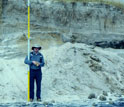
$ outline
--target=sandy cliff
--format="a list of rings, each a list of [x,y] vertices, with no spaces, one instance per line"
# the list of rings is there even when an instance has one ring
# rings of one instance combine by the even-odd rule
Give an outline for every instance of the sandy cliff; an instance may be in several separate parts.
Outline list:
[[[115,6],[97,3],[89,3],[75,2],[71,2],[65,3],[67,2],[40,1],[40,0],[35,1],[31,0],[31,35],[32,37],[36,36],[35,37],[39,35],[42,40],[44,40],[44,36],[45,36],[49,39],[50,38],[54,39],[54,35],[55,35],[63,42],[69,42],[67,41],[74,42],[92,44],[96,42],[106,41],[109,42],[116,40],[120,41],[124,39],[124,30],[123,32],[124,26],[124,13],[122,9]],[[16,2],[13,0],[11,0],[6,3],[2,3],[4,4],[4,6],[2,10],[3,24],[1,30],[3,37],[5,37],[9,34],[12,38],[14,32],[15,33],[19,32],[23,34],[21,36],[24,34],[27,35],[27,3],[23,0]],[[56,41],[54,42],[58,44]]]
[[[114,40],[122,41],[124,38],[124,17],[123,10],[114,6],[96,3],[92,3],[72,2],[70,3],[49,1],[45,2],[38,0],[32,0],[31,7],[31,46],[35,43],[40,44],[43,48],[42,52],[45,58],[45,66],[43,69],[42,93],[42,97],[43,101],[60,102],[83,101],[87,99],[90,93],[95,93],[97,99],[99,99],[99,95],[101,95],[104,91],[108,93],[107,100],[109,100],[109,95],[123,95],[124,91],[124,86],[123,88],[124,80],[124,60],[123,49],[110,49],[112,48],[105,49],[86,44],[93,44],[97,42],[105,41],[110,42]],[[24,64],[24,59],[27,54],[27,6],[25,0],[19,0],[19,2],[15,2],[14,0],[8,0],[4,5],[2,9],[2,24],[0,24],[0,34],[0,60],[1,64],[0,69],[0,103],[5,102],[21,102],[27,101],[27,65]],[[112,100],[116,97],[111,96]]]

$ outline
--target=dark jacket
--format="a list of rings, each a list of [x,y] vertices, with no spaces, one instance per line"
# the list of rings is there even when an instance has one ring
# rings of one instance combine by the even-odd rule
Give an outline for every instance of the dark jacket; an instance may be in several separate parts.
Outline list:
[[[45,63],[44,64],[44,59],[42,54],[38,52],[37,55],[34,51],[30,53],[30,60],[28,60],[28,56],[26,56],[24,63],[29,65],[31,69],[36,69],[34,70],[38,69],[42,69],[40,68],[43,67]],[[36,61],[40,63],[40,65],[38,66],[34,65],[32,62],[32,61]]]

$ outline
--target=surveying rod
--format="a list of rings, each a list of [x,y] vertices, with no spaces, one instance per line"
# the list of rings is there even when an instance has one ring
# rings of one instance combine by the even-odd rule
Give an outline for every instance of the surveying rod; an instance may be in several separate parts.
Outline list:
[[[30,0],[28,0],[28,60],[30,60]],[[28,101],[30,101],[30,66],[29,64],[28,71]]]

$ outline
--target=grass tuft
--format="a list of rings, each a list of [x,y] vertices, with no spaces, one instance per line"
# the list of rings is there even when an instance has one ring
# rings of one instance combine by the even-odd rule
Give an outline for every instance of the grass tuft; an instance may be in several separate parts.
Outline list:
[[[94,2],[95,4],[95,2],[104,4],[111,5],[124,10],[124,4],[119,2],[114,1],[102,0],[53,0],[55,1],[68,2],[83,2],[87,3],[90,2]]]

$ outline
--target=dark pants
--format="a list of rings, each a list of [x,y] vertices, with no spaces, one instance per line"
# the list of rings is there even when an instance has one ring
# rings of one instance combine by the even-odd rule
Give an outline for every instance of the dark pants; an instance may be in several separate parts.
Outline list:
[[[36,70],[30,69],[30,99],[34,99],[34,82],[36,79],[36,87],[37,91],[36,92],[36,97],[38,98],[42,98],[40,97],[41,93],[41,86],[42,74],[41,69]]]

